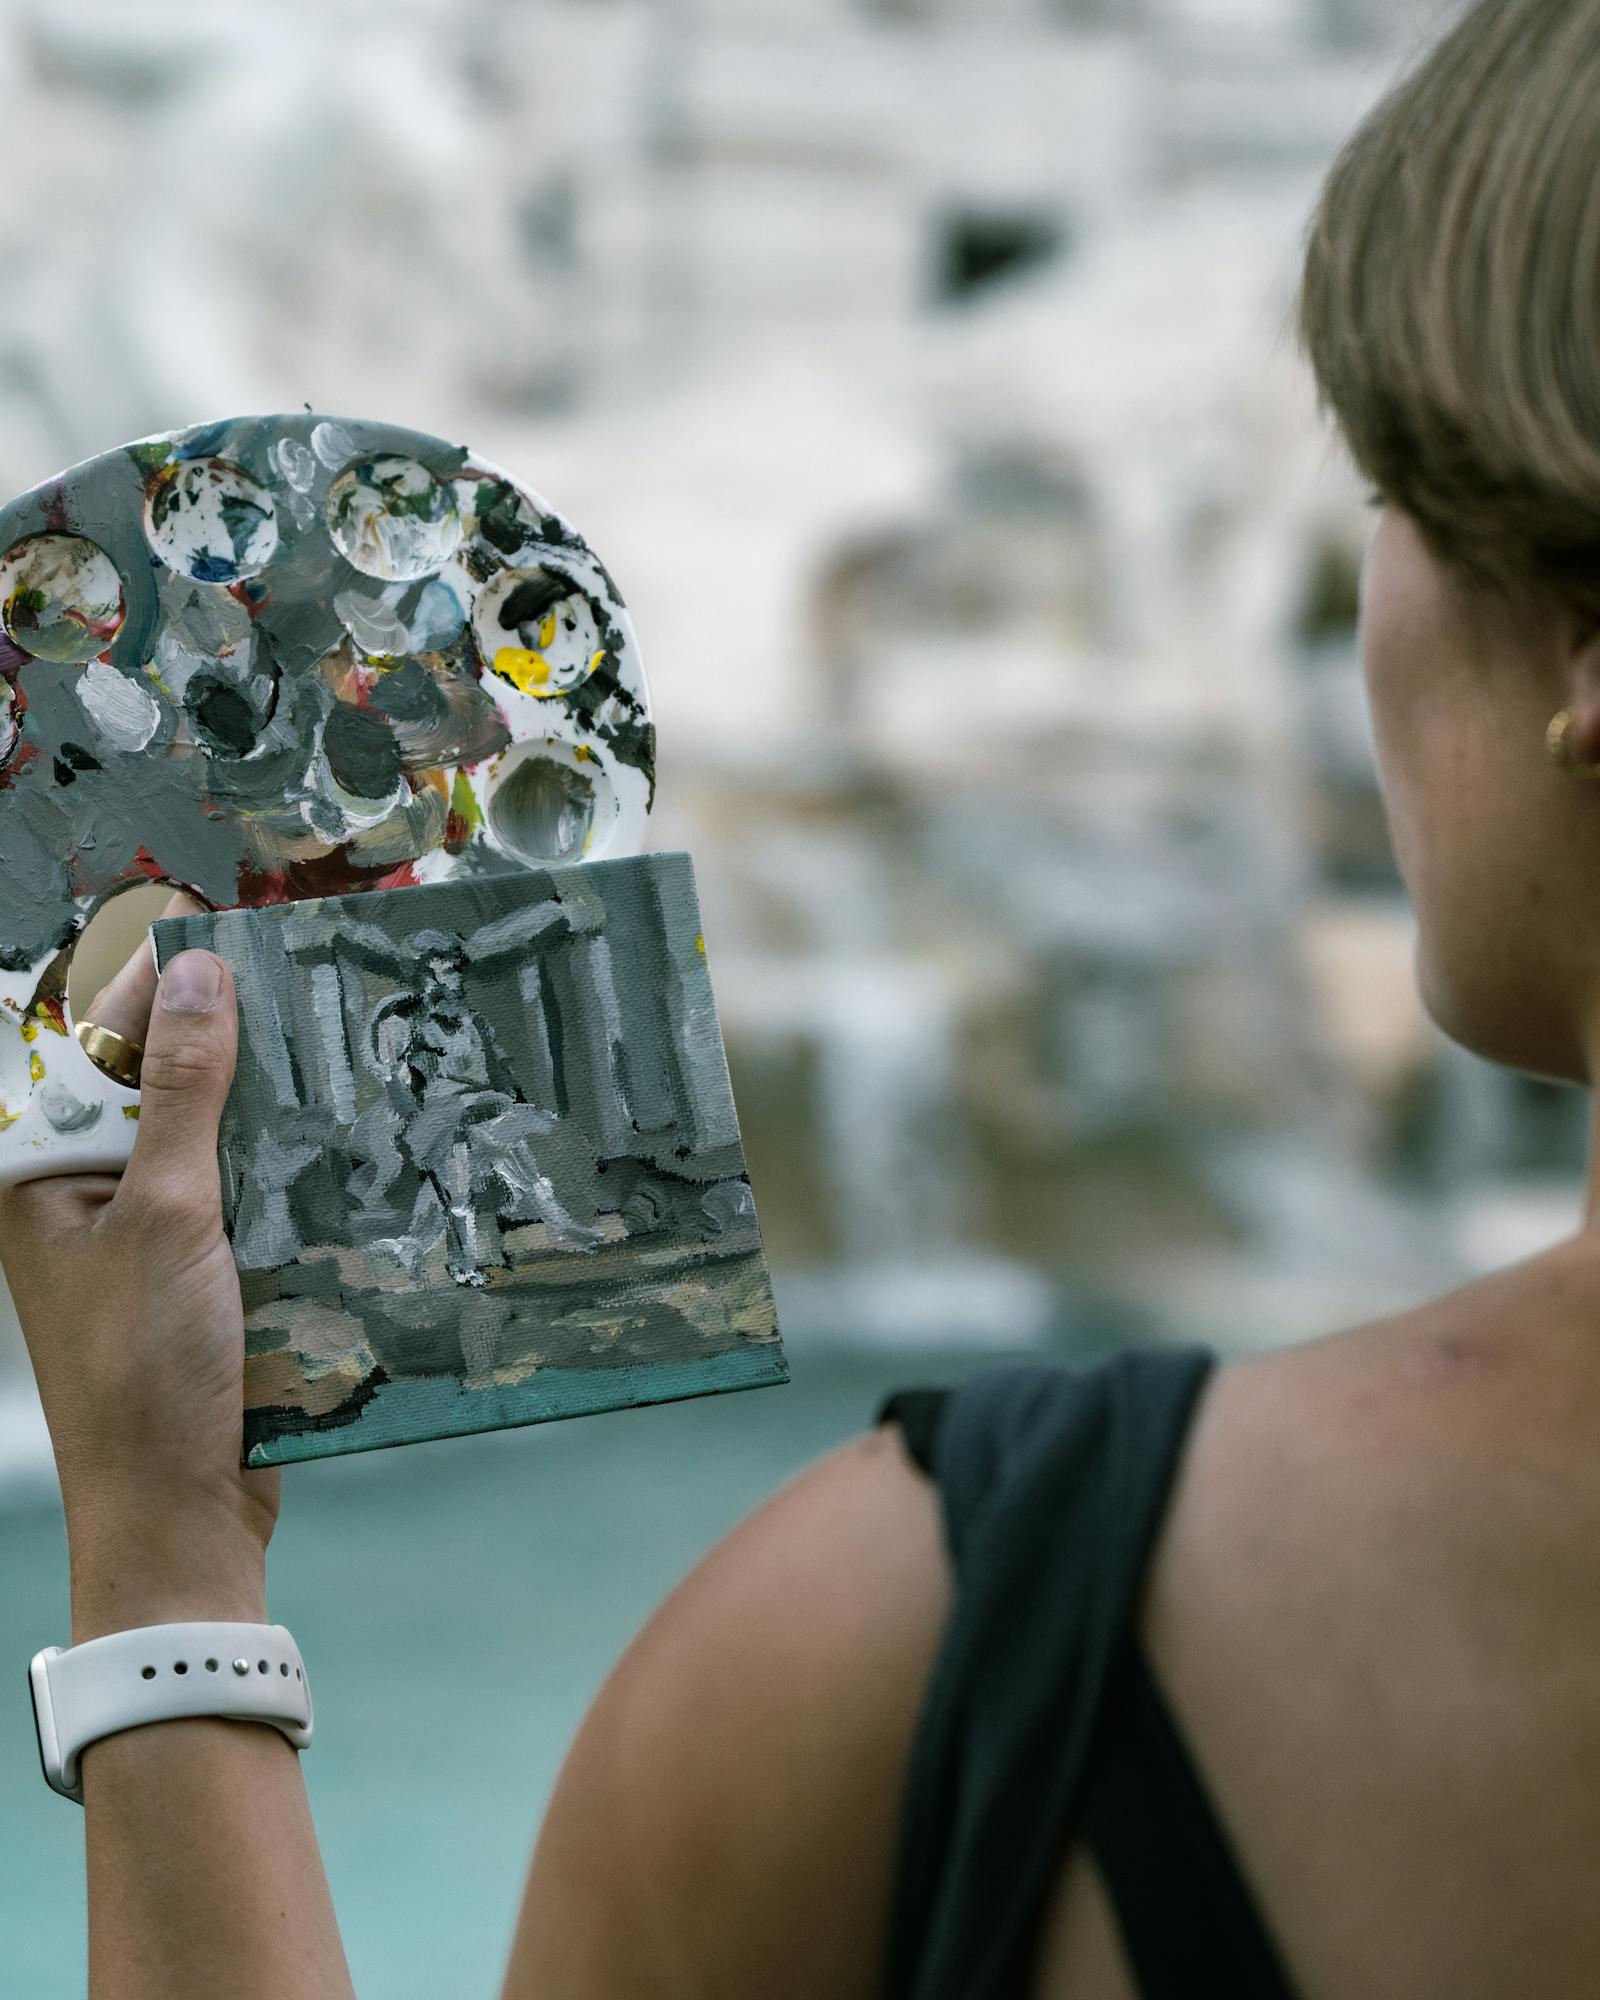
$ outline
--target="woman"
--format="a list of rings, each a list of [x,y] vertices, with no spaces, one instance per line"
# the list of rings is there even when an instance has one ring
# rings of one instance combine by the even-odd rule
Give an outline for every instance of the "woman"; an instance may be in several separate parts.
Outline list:
[[[1304,1347],[1219,1368],[1193,1348],[1135,1355],[1081,1374],[1002,1370],[950,1399],[898,1398],[889,1423],[810,1470],[737,1530],[668,1600],[617,1667],[573,1747],[541,1835],[504,1987],[509,2000],[611,1996],[1033,1995],[1095,2000],[1218,1992],[1341,2000],[1534,2000],[1600,1990],[1600,1213],[1592,1194],[1585,1226],[1551,1250],[1436,1301]],[[1324,394],[1382,502],[1364,577],[1364,662],[1396,849],[1419,914],[1421,992],[1446,1032],[1499,1063],[1589,1085],[1600,1063],[1600,788],[1600,544],[1600,8],[1591,0],[1484,0],[1363,128],[1334,169],[1310,235],[1301,325]],[[241,1359],[240,1295],[219,1220],[213,1141],[233,1055],[232,993],[215,960],[187,953],[152,997],[136,964],[93,1011],[146,1044],[140,1137],[124,1178],[43,1180],[5,1196],[2,1241],[56,1447],[70,1530],[74,1639],[182,1617],[260,1619],[278,1476],[236,1467]],[[84,1755],[94,2000],[334,1996],[350,1991],[295,1753],[271,1728],[193,1719],[109,1735]]]

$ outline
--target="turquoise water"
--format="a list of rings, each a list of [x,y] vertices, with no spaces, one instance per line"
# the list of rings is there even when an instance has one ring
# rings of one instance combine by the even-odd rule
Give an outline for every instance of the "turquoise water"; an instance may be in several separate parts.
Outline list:
[[[735,1520],[805,1462],[864,1427],[887,1387],[958,1379],[972,1363],[950,1356],[816,1362],[791,1352],[791,1385],[288,1468],[272,1565],[271,1614],[293,1630],[307,1658],[317,1703],[317,1738],[304,1767],[358,1993],[379,2000],[496,1995],[535,1828],[567,1742],[608,1667],[669,1587]],[[65,1546],[58,1512],[37,1506],[0,1512],[0,1832],[0,1990],[11,2000],[67,2000],[85,1987],[82,1812],[48,1791],[40,1778],[24,1675],[32,1650],[68,1637]]]

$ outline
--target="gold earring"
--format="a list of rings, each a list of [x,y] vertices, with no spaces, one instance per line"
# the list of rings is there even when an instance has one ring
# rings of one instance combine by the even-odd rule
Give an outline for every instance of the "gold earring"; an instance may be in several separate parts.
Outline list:
[[[1551,719],[1546,731],[1546,745],[1553,762],[1573,776],[1593,782],[1600,782],[1600,761],[1584,763],[1574,757],[1570,743],[1570,732],[1574,717],[1572,709],[1566,708],[1556,713]]]

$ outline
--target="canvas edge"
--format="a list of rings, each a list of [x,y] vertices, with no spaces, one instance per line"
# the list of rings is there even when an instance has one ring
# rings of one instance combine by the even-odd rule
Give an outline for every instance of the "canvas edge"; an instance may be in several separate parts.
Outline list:
[[[529,1384],[506,1390],[454,1388],[458,1406],[441,1420],[441,1378],[383,1383],[357,1425],[288,1435],[249,1447],[241,1463],[250,1468],[261,1468],[472,1435],[788,1383],[792,1377],[779,1338],[759,1343],[771,1352],[734,1351],[693,1361],[651,1363],[624,1369],[543,1369]],[[370,1413],[381,1404],[386,1435],[372,1435]],[[542,1377],[546,1388],[537,1405],[529,1408],[531,1388]],[[413,1406],[418,1414],[409,1424],[402,1413]]]

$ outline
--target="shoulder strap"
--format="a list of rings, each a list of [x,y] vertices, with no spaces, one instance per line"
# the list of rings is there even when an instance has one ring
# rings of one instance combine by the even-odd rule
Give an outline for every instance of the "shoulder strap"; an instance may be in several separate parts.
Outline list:
[[[887,1993],[891,2000],[1009,2000],[1023,1987],[1040,1913],[1077,1806],[1109,1675],[1130,1627],[1146,1562],[1197,1397],[1216,1360],[1209,1348],[1131,1349],[1083,1370],[1016,1365],[984,1371],[948,1398],[932,1441],[957,1579],[956,1602],[925,1698],[908,1776],[891,1924]]]
[[[1245,1882],[1233,1844],[1134,1632],[1120,1660],[1084,1789],[1081,1828],[1100,1865],[1142,2000],[1200,2000],[1200,1996],[1227,1995],[1230,2000],[1293,2000],[1293,1988],[1279,1951]]]

